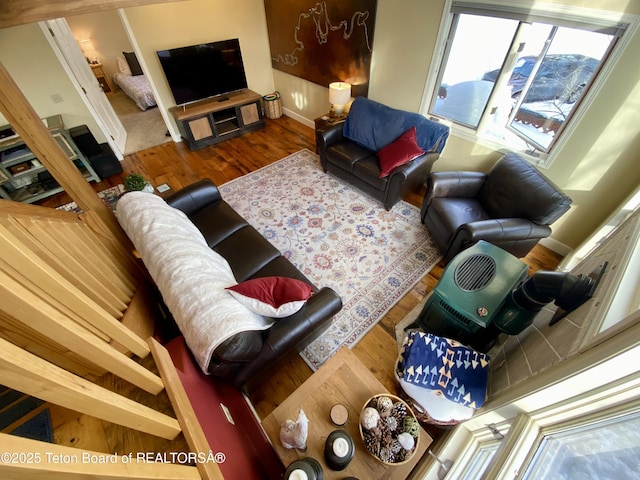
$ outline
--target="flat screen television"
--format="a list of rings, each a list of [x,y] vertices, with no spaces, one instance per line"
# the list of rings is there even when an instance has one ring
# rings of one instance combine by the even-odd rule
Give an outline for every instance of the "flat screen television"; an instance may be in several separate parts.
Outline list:
[[[181,105],[212,97],[219,97],[223,101],[225,94],[247,88],[247,84],[240,47],[238,39],[225,40],[158,51],[156,52],[173,96],[177,105]]]

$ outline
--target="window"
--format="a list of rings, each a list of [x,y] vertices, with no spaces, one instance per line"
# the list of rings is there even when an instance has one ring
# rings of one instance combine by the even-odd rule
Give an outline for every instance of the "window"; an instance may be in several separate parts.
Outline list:
[[[587,18],[560,12],[542,12],[503,5],[453,1],[449,3],[450,11],[447,34],[441,60],[431,79],[432,88],[427,91],[428,104],[423,107],[424,114],[452,122],[457,131],[468,131],[510,149],[546,158],[568,127],[590,89],[596,90],[596,80],[628,25],[598,16]]]
[[[637,460],[640,449],[640,436],[638,429],[640,418],[640,378],[637,362],[640,346],[638,334],[640,316],[636,312],[634,325],[612,337],[589,352],[571,359],[564,365],[559,365],[540,375],[534,376],[515,390],[490,401],[470,419],[457,426],[436,449],[437,456],[442,462],[450,465],[446,478],[466,479],[569,479],[638,478],[640,465]],[[416,471],[416,478],[429,479],[440,478],[441,463],[423,462]],[[490,440],[493,434],[488,427],[499,430],[504,436],[502,440]],[[592,472],[581,476],[583,468],[588,465]],[[563,475],[567,470],[577,475]]]
[[[637,478],[640,473],[640,465],[638,461],[640,454],[640,412],[635,411],[620,417],[602,419],[592,424],[581,425],[573,428],[560,428],[556,431],[543,433],[532,459],[522,476],[523,480],[533,480],[543,478],[574,478],[599,480],[606,478]]]

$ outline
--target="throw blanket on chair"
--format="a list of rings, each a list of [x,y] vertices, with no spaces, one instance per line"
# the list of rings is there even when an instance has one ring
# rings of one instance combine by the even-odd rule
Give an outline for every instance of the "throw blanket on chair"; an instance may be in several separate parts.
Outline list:
[[[434,414],[429,409],[434,406],[432,401],[420,398],[437,398],[448,401],[440,404],[445,406],[443,410],[449,409],[453,414],[467,418],[485,402],[490,357],[463,345],[456,341],[421,331],[411,331],[405,338],[396,367],[396,375],[406,393],[423,406],[434,418],[441,419],[442,415]],[[450,403],[451,407],[446,407],[446,403]]]
[[[216,252],[210,249],[201,233],[183,212],[170,206],[160,197],[154,194],[141,192],[128,192],[117,202],[116,215],[123,228],[135,246],[202,370],[207,373],[212,354],[216,347],[225,340],[238,333],[251,330],[263,330],[270,327],[273,321],[253,313],[231,296],[224,288],[237,284],[228,262]]]
[[[441,153],[444,147],[449,134],[449,127],[428,119],[421,114],[395,109],[371,100],[365,97],[357,97],[352,104],[344,126],[343,133],[345,137],[362,145],[376,152],[391,143],[412,127],[416,126],[416,139],[418,144],[423,151]]]

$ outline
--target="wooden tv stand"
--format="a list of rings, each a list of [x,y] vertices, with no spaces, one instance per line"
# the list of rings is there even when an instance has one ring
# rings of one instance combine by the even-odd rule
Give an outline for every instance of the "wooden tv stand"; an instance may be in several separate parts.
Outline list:
[[[265,127],[260,95],[250,90],[246,89],[221,96],[197,102],[184,106],[176,106],[169,109],[175,119],[182,137],[192,150],[198,149]]]

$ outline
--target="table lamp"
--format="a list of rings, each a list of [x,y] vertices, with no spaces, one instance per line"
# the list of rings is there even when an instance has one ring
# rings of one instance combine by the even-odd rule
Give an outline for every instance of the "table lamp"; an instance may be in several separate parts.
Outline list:
[[[331,105],[330,114],[331,117],[338,117],[344,115],[345,106],[348,104],[351,97],[351,84],[344,82],[333,82],[329,84],[329,101]]]
[[[79,41],[80,46],[85,56],[90,63],[97,64],[99,63],[97,56],[97,53],[93,44],[91,40],[87,38]]]

